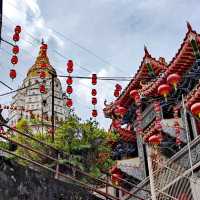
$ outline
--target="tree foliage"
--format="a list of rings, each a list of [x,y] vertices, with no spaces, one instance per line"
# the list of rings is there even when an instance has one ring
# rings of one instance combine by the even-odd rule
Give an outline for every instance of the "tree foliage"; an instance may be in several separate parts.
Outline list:
[[[109,132],[109,134],[103,129],[98,128],[98,124],[94,121],[90,120],[83,122],[76,116],[71,116],[58,128],[56,130],[54,143],[52,143],[51,138],[47,131],[43,133],[38,132],[33,134],[33,131],[31,127],[32,122],[22,119],[17,123],[16,128],[20,131],[33,135],[36,139],[52,145],[57,149],[63,152],[63,153],[60,159],[60,164],[71,164],[77,167],[81,170],[83,170],[96,176],[100,176],[102,170],[105,171],[112,165],[114,161],[110,157],[111,152],[111,148],[108,144],[109,140],[115,141],[119,138],[116,134]],[[57,156],[54,152],[46,148],[42,145],[37,142],[19,134],[15,134],[12,138],[18,142],[26,145],[40,151],[40,152],[48,154],[52,156]],[[17,155],[21,155],[30,159],[32,159],[49,166],[53,166],[55,164],[48,159],[35,153],[18,146],[16,153]],[[23,164],[27,164],[25,161]]]

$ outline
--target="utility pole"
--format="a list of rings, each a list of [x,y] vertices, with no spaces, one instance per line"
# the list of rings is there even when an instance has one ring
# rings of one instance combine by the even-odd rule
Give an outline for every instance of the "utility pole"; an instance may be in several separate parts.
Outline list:
[[[52,125],[51,123],[52,129],[52,142],[54,142],[54,136],[55,126],[55,122],[54,107],[54,80],[56,76],[54,73],[55,72],[50,72],[51,76],[52,76],[51,80],[52,84],[51,83],[52,89],[52,110],[51,121]]]
[[[2,19],[3,11],[2,13],[3,9],[3,0],[0,0],[0,38],[1,38],[2,24]],[[1,41],[0,39],[0,43],[1,45]]]

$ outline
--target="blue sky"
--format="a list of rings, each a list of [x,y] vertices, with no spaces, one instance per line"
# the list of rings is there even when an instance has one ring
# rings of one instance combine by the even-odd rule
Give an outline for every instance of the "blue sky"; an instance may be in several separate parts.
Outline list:
[[[0,76],[0,80],[5,82],[15,88],[17,88],[25,77],[28,70],[34,63],[35,58],[38,54],[39,44],[43,37],[48,44],[49,48],[48,53],[50,61],[59,74],[66,74],[66,61],[71,58],[78,64],[75,68],[74,75],[80,75],[89,76],[92,72],[96,73],[100,76],[133,76],[139,65],[144,54],[143,48],[145,43],[151,53],[155,58],[164,57],[168,63],[178,50],[187,30],[185,21],[189,21],[194,29],[200,33],[200,5],[198,0],[102,0],[59,0],[55,1],[51,0],[4,0],[3,15],[3,25],[2,34],[3,38],[11,41],[14,26],[18,24],[22,26],[21,40],[19,44],[21,49],[19,59],[19,63],[16,67],[18,75],[17,80],[11,81],[8,75],[11,65],[9,61],[11,56],[11,47],[3,43],[0,50],[1,54],[0,67],[1,71]],[[76,80],[74,86],[74,92],[73,96],[75,109],[78,115],[83,119],[88,119],[92,108],[90,95],[91,85],[89,81],[83,80]],[[110,101],[114,100],[113,93],[115,82],[107,82],[103,81],[98,83],[98,105],[99,115],[97,119],[100,123],[102,127],[108,128],[110,120],[104,119],[102,111],[104,99]],[[0,97],[0,103],[10,103],[12,95],[5,97]],[[0,85],[1,93],[8,89]],[[65,81],[62,78],[63,90],[66,88]],[[83,66],[91,72],[84,70],[78,66]],[[65,58],[59,56],[56,52],[61,53]],[[121,83],[124,86],[128,83]],[[88,50],[85,50],[79,46],[81,46]]]

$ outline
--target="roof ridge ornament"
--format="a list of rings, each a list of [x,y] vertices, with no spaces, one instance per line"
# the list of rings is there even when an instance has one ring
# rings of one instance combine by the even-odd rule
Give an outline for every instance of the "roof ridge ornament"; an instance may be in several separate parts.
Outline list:
[[[151,57],[150,53],[149,53],[147,48],[145,44],[144,47],[145,56],[150,57]]]
[[[44,40],[42,37],[41,44],[43,45],[44,43],[45,45]]]
[[[187,27],[189,32],[193,31],[192,30],[192,27],[190,23],[187,21]]]

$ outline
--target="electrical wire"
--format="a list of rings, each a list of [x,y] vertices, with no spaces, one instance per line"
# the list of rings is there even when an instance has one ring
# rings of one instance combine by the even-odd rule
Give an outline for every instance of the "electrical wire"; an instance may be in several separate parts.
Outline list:
[[[12,91],[0,94],[0,98],[2,96],[4,96],[17,92],[28,88],[36,85],[39,84],[43,83],[43,81],[39,82],[36,83],[32,84],[31,84],[27,86],[22,87],[15,90],[12,90]],[[49,80],[52,78],[49,78],[45,80]]]
[[[88,48],[87,48],[84,46],[75,41],[61,33],[62,32],[57,31],[53,28],[46,25],[46,27],[54,32],[58,35],[59,35],[66,40],[70,42],[74,45],[78,47],[91,55],[92,55],[98,59],[105,64],[107,64],[111,66],[112,66],[112,64],[100,56],[98,55]],[[8,2],[11,6],[17,10],[19,9],[14,5],[8,1]],[[30,33],[29,35],[38,42],[40,40],[38,39],[32,35]],[[115,69],[118,69],[119,71],[124,73],[124,71],[119,68],[115,66]],[[15,24],[11,19],[4,15],[4,17],[5,17],[10,20],[13,24]],[[34,16],[31,16],[30,13],[28,13],[30,17],[34,18]]]
[[[2,81],[0,81],[0,83],[6,87],[11,90],[14,90],[12,88]]]

